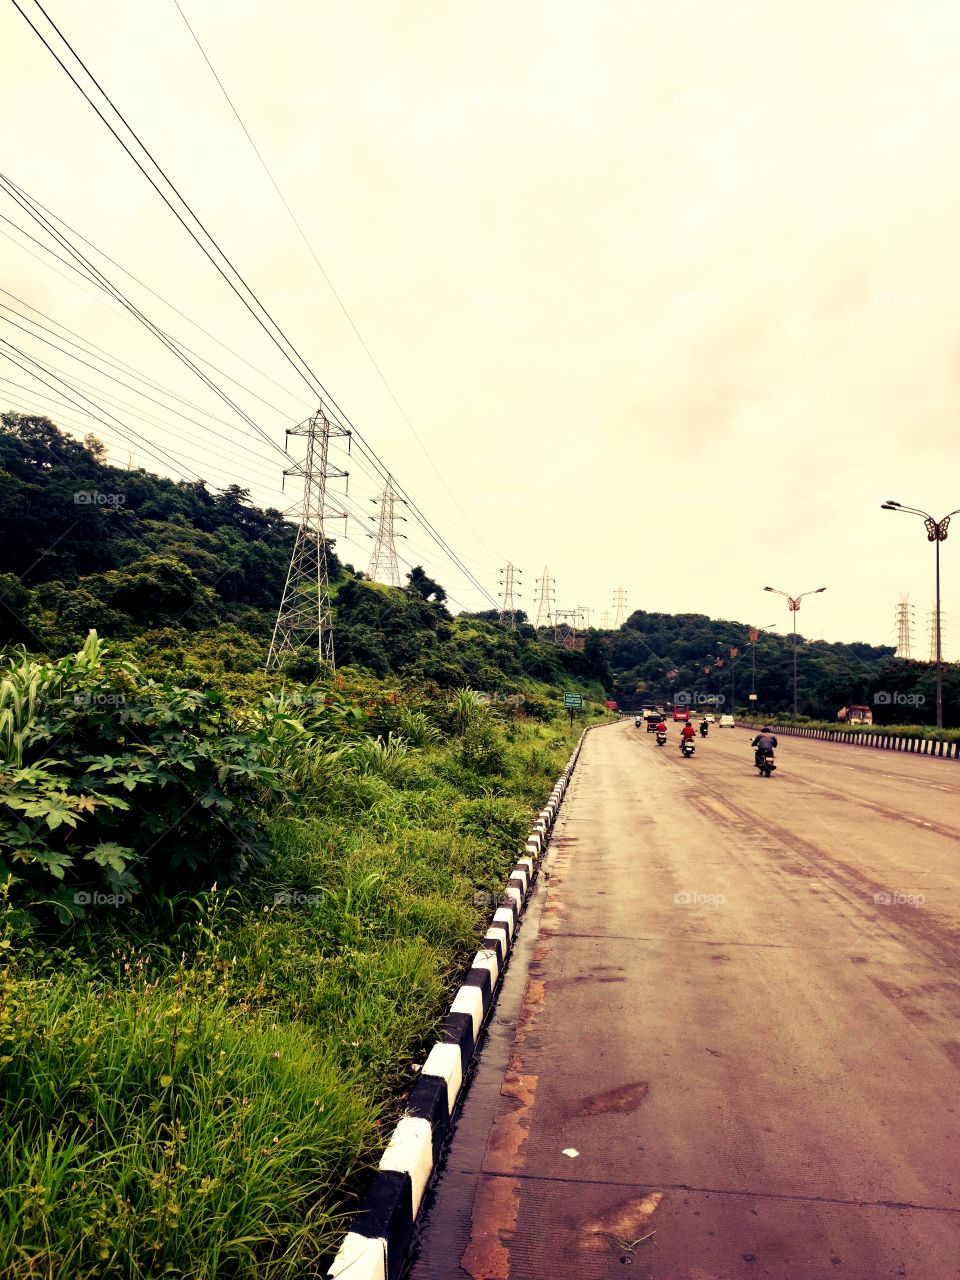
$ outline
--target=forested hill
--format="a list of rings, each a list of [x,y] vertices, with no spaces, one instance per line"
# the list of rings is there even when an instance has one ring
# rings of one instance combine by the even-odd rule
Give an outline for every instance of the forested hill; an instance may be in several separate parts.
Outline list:
[[[203,481],[184,482],[111,466],[94,437],[78,442],[43,417],[0,416],[0,643],[22,643],[32,651],[58,655],[77,648],[90,630],[183,670],[253,673],[263,668],[295,532],[277,509],[259,510],[238,485],[212,492]],[[789,633],[763,632],[753,646],[748,625],[695,614],[674,615],[637,610],[617,632],[589,630],[583,653],[557,648],[549,631],[537,631],[520,615],[514,632],[498,626],[496,612],[450,616],[443,588],[417,567],[403,590],[381,586],[340,562],[331,543],[329,552],[338,664],[360,666],[380,677],[404,676],[446,689],[467,685],[487,691],[518,689],[526,679],[610,693],[628,711],[646,701],[665,702],[677,693],[721,696],[724,706],[746,709],[753,688],[761,715],[784,711],[792,705],[792,653]],[[893,647],[801,640],[798,659],[801,711],[832,720],[841,706],[872,702],[875,693],[891,694],[876,718],[925,720],[934,705],[930,664],[895,661]],[[292,677],[309,682],[321,673],[314,659],[304,655],[289,670]],[[956,668],[945,675],[947,706],[960,699]],[[893,698],[913,697],[909,718]]]
[[[126,642],[137,656],[181,670],[251,673],[263,668],[292,548],[295,528],[275,509],[259,510],[238,485],[211,493],[203,481],[184,482],[108,465],[101,445],[91,436],[82,442],[64,434],[48,419],[10,413],[0,416],[0,644],[23,643],[30,651],[59,655],[77,648],[92,627],[107,640]],[[404,590],[381,586],[340,562],[331,543],[328,550],[339,665],[357,664],[379,676],[399,675],[444,688],[468,686],[485,691],[511,690],[526,680],[589,688],[600,698],[607,675],[602,640],[595,634],[583,653],[564,652],[522,620],[512,633],[497,625],[496,614],[450,616],[443,587],[415,567]],[[287,668],[291,677],[309,682],[321,674],[316,660],[305,654]]]
[[[761,631],[753,644],[750,627],[742,623],[712,619],[703,614],[671,614],[635,611],[610,642],[610,664],[614,674],[613,695],[628,710],[645,702],[666,702],[680,691],[698,706],[707,695],[720,699],[721,709],[742,712],[751,706],[750,691],[758,693],[754,709],[764,716],[790,709],[793,695],[792,639],[785,609],[783,631]],[[811,640],[798,633],[797,663],[800,713],[833,720],[841,707],[859,703],[874,707],[877,721],[926,721],[933,708],[931,664],[894,659],[895,647]],[[924,700],[904,711],[904,704],[894,702],[896,694]],[[947,681],[952,698],[960,694],[954,671]],[[890,699],[874,703],[875,693]]]

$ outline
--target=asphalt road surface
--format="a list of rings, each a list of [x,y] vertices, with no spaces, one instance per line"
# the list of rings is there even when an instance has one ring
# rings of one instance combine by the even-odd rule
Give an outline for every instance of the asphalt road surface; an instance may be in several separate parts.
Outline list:
[[[646,1280],[887,1280],[959,1280],[960,1254],[960,763],[803,740],[781,739],[778,772],[768,781],[755,773],[747,731],[712,729],[691,760],[680,758],[675,725],[663,750],[630,719],[588,735],[423,1229],[412,1280],[555,1280],[623,1276]]]

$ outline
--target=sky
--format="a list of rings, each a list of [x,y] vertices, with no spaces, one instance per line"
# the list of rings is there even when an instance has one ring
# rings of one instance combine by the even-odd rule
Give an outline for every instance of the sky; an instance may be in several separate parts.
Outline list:
[[[896,643],[895,606],[903,593],[915,608],[914,656],[928,657],[935,556],[919,519],[879,509],[888,497],[942,516],[960,505],[960,183],[954,153],[960,118],[960,8],[939,0],[809,0],[801,6],[746,0],[539,2],[256,0],[44,0],[48,13],[370,447],[495,599],[508,560],[522,571],[519,606],[535,613],[537,580],[548,566],[558,608],[590,607],[595,624],[623,586],[629,609],[698,613],[789,630],[786,601],[762,591],[828,589],[800,606],[799,631],[815,639]],[[96,257],[150,319],[218,368],[211,376],[261,429],[259,435],[126,312],[24,235],[53,242],[0,190],[0,336],[70,379],[98,404],[98,422],[0,355],[0,407],[46,413],[74,435],[94,430],[117,463],[248,487],[257,503],[288,508],[298,497],[293,481],[281,491],[285,431],[315,411],[318,397],[258,326],[10,2],[0,8],[0,113],[6,124],[1,171],[143,284]],[[366,569],[381,478],[360,455],[335,455],[349,476],[350,521],[331,527],[344,560]],[[409,517],[399,555],[432,571],[463,609],[491,603]],[[951,537],[941,547],[945,655],[960,659],[960,551]],[[62,325],[109,354],[125,387],[39,340],[63,341]],[[189,30],[188,21],[305,235],[302,239]],[[16,0],[72,68],[73,62],[33,0]],[[102,409],[139,434],[131,444]]]

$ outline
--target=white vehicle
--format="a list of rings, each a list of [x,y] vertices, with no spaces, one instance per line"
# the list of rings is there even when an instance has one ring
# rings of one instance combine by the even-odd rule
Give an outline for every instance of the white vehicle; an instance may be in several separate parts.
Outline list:
[[[712,713],[707,713],[703,715],[702,719],[711,724],[715,723],[715,715]]]
[[[726,727],[735,728],[735,720],[733,714],[723,714],[720,718],[718,728]]]

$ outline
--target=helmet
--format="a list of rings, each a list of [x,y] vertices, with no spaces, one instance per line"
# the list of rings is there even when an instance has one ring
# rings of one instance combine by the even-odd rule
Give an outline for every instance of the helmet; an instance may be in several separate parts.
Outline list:
[[[772,732],[771,727],[768,725],[764,725],[761,731],[764,732]]]

